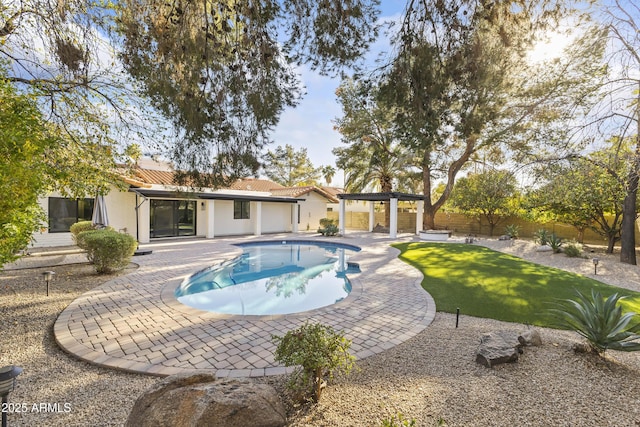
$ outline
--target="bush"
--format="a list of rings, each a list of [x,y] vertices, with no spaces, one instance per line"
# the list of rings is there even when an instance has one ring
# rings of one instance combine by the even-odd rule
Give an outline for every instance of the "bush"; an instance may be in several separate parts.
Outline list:
[[[95,229],[91,221],[81,221],[71,225],[70,230],[74,243],[82,249],[86,250],[87,249],[84,245],[83,241],[78,238],[80,233],[91,230]]]
[[[573,330],[582,336],[586,338],[592,350],[600,354],[609,349],[623,351],[640,351],[640,342],[636,342],[640,337],[640,324],[629,325],[637,313],[629,312],[622,315],[622,308],[618,303],[621,298],[617,293],[610,296],[605,300],[599,292],[592,289],[590,299],[581,293],[577,291],[578,299],[574,300],[568,299],[558,304],[559,308],[552,310],[560,322],[560,326]]]
[[[297,329],[289,331],[282,338],[273,334],[272,338],[277,345],[275,352],[275,361],[283,363],[287,366],[298,366],[289,383],[289,387],[294,390],[311,396],[316,402],[320,400],[322,391],[326,385],[326,378],[331,378],[335,370],[348,374],[353,367],[355,358],[349,352],[351,341],[346,339],[342,332],[335,332],[332,327],[319,324],[311,324],[307,322]]]
[[[514,224],[510,224],[510,225],[505,226],[505,234],[509,236],[509,237],[513,239],[517,239],[519,236],[519,232],[521,228],[520,226]]]
[[[111,229],[106,228],[104,229],[84,231],[78,235],[78,240],[86,247],[87,257],[94,265],[97,272],[102,274],[114,272],[125,268],[129,263],[135,251],[137,244],[136,240],[130,235],[118,232]]]
[[[582,249],[580,244],[576,242],[568,242],[564,247],[564,252],[567,257],[578,257],[582,255]]]
[[[339,229],[336,221],[332,219],[327,218],[323,218],[319,220],[320,226],[318,229],[318,233],[327,236],[334,236],[339,233]]]

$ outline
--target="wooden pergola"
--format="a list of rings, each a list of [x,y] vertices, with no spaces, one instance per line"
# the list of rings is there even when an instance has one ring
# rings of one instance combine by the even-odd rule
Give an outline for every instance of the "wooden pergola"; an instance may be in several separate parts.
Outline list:
[[[421,228],[424,203],[424,195],[395,192],[385,192],[383,193],[345,193],[337,195],[339,202],[339,226],[340,232],[344,237],[345,233],[345,200],[369,201],[369,232],[373,231],[374,213],[374,207],[376,202],[384,202],[386,201],[390,203],[390,220],[389,235],[392,239],[397,237],[397,227],[398,217],[397,213],[398,205],[398,201],[417,201],[416,224],[416,230],[415,234],[419,234]]]

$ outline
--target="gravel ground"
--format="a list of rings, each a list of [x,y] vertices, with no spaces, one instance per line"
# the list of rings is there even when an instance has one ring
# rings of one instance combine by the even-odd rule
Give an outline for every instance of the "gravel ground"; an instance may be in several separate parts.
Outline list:
[[[605,359],[587,354],[575,354],[570,347],[581,339],[574,333],[539,328],[544,346],[527,348],[518,363],[503,365],[488,369],[475,363],[474,356],[479,338],[483,333],[498,330],[524,331],[528,326],[461,316],[459,327],[455,329],[455,315],[438,313],[432,325],[410,340],[390,350],[357,362],[359,370],[345,378],[336,378],[324,392],[322,401],[316,405],[288,405],[290,426],[379,426],[383,420],[401,413],[419,426],[496,426],[513,425],[546,426],[640,426],[640,354],[611,352]],[[136,398],[158,379],[96,367],[70,357],[57,347],[52,335],[53,322],[62,309],[80,294],[113,277],[95,275],[87,264],[57,266],[51,297],[46,297],[41,274],[47,267],[0,272],[0,366],[15,364],[25,368],[10,399],[9,426],[95,426],[122,425]],[[538,253],[532,244],[524,241],[508,242],[481,239],[481,244],[537,262],[593,276],[593,262],[589,259],[574,259],[548,253]],[[619,264],[616,255],[605,255],[596,250],[595,254],[601,259],[597,277],[601,281],[640,291],[640,267]],[[257,380],[271,384],[284,395],[284,377],[271,377]]]

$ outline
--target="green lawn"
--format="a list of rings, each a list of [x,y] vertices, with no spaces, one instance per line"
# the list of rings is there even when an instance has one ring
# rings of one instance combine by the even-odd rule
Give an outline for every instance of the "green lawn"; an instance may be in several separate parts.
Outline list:
[[[553,319],[547,311],[558,299],[575,298],[576,290],[588,295],[593,288],[598,289],[605,297],[615,293],[630,296],[622,301],[624,310],[640,312],[640,293],[607,285],[595,280],[562,270],[543,266],[480,246],[465,244],[416,242],[392,245],[402,251],[400,258],[423,272],[422,287],[434,297],[438,311],[453,313],[460,307],[461,314],[519,323],[527,323],[542,326],[553,326]]]

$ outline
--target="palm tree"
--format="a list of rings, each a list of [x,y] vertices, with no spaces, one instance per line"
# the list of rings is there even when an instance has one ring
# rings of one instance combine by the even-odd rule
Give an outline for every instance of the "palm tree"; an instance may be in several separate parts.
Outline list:
[[[337,166],[345,171],[345,192],[361,192],[369,190],[384,192],[392,192],[395,186],[412,172],[410,158],[395,140],[393,132],[393,111],[381,105],[371,87],[348,80],[338,88],[336,93],[343,109],[343,117],[335,120],[336,128],[342,135],[342,142],[348,146],[335,148],[333,152],[337,157]],[[388,202],[385,202],[385,226],[390,227],[390,211]]]

